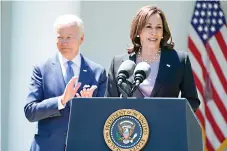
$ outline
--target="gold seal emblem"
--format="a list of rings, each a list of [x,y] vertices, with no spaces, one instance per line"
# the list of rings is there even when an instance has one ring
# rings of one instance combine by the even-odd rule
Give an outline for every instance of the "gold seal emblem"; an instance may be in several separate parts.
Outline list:
[[[135,110],[131,109],[120,109],[110,115],[106,121],[104,127],[103,133],[105,141],[108,147],[113,151],[125,151],[134,150],[138,151],[142,149],[146,144],[148,140],[149,136],[149,128],[148,123],[144,116],[139,112]]]

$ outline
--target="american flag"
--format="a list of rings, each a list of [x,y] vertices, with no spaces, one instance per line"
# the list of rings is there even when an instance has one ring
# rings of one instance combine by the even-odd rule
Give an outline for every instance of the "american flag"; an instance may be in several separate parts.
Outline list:
[[[227,27],[225,17],[219,1],[197,1],[196,3],[191,21],[188,39],[188,49],[192,65],[193,72],[199,96],[201,101],[201,105],[199,109],[196,114],[200,121],[204,131],[205,149],[207,151],[227,151]]]

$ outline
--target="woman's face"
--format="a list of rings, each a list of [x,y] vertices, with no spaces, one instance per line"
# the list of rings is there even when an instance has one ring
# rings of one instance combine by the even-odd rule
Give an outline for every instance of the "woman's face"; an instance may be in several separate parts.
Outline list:
[[[163,25],[161,17],[158,13],[154,13],[156,14],[151,15],[141,32],[140,35],[140,40],[142,47],[151,48],[159,48],[160,46],[160,42],[162,38],[163,34]]]

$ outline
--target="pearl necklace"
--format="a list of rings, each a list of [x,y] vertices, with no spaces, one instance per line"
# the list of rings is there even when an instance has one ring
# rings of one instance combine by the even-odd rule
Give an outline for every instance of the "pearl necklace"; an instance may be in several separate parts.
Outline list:
[[[154,62],[158,61],[159,57],[160,59],[161,49],[159,49],[157,53],[153,56],[151,60],[147,60],[142,57],[141,54],[141,50],[138,51],[138,57],[141,61],[142,62],[146,62],[150,64]]]

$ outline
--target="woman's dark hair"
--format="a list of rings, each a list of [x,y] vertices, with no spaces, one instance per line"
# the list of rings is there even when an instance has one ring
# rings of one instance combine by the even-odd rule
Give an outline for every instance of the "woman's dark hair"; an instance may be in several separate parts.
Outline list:
[[[141,47],[140,39],[138,36],[141,32],[142,30],[145,26],[151,15],[158,13],[160,16],[162,20],[163,24],[163,39],[161,39],[160,46],[160,48],[165,48],[172,49],[174,46],[174,42],[173,44],[171,35],[166,18],[162,10],[155,6],[153,6],[149,5],[149,6],[142,7],[137,13],[133,20],[131,24],[130,36],[133,46],[133,47],[128,49],[130,53],[131,52],[135,52],[137,53]],[[168,44],[168,40],[170,39],[170,41]]]

